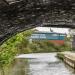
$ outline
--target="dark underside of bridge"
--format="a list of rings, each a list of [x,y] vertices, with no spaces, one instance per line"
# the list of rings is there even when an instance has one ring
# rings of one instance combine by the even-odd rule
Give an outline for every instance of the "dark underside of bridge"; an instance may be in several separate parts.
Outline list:
[[[4,42],[7,39],[13,35],[24,30],[29,29],[35,27],[41,26],[56,27],[60,27],[75,28],[75,0],[0,0],[0,43]]]

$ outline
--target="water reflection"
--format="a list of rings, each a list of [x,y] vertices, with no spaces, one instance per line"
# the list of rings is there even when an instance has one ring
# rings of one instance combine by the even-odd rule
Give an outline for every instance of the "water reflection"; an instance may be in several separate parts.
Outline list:
[[[23,55],[21,55],[16,58],[15,65],[14,63],[9,74],[10,75],[75,75],[75,74],[74,70],[69,68],[70,67],[65,66],[65,64],[60,61],[60,60],[55,57],[57,55],[54,53],[44,53],[40,54],[26,54],[22,56]]]
[[[11,74],[9,75],[28,75],[29,69],[29,67],[27,59],[15,59],[17,60],[13,63],[15,63],[11,69],[11,73],[10,71]]]

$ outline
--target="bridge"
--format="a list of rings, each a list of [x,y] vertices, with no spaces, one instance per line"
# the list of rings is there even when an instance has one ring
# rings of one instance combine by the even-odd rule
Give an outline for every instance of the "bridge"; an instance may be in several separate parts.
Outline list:
[[[0,0],[0,43],[2,43],[6,40],[13,35],[15,35],[17,33],[25,30],[28,29],[40,26],[55,27],[73,28],[74,30],[75,26],[75,0]]]

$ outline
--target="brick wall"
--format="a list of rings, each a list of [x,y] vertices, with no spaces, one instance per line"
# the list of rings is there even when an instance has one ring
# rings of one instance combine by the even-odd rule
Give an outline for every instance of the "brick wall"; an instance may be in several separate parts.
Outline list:
[[[62,45],[64,44],[64,40],[48,40],[51,42],[55,44]]]

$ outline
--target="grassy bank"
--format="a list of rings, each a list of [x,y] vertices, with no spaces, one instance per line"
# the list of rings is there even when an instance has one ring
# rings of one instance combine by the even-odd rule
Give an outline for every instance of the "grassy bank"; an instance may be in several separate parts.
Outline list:
[[[64,54],[60,52],[58,52],[57,55],[58,58],[62,60],[64,59]]]

